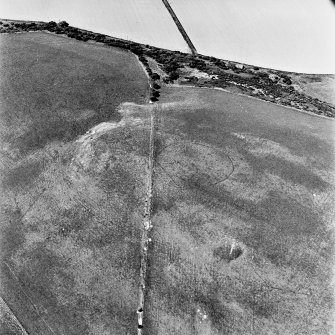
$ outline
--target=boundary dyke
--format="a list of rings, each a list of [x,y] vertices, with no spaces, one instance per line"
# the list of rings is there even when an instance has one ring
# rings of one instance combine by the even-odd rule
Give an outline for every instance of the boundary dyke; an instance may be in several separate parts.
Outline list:
[[[168,1],[169,0],[162,0],[165,6],[169,12],[178,29],[182,35],[184,39],[188,45],[193,55],[197,55],[197,51],[194,45],[186,32],[178,18]]]
[[[143,229],[142,233],[141,242],[141,251],[140,272],[139,293],[138,300],[137,317],[138,315],[137,334],[139,335],[143,335],[143,323],[145,303],[145,295],[147,274],[148,256],[149,243],[150,243],[149,233],[152,228],[151,217],[153,190],[154,159],[154,150],[155,128],[155,112],[157,108],[157,104],[156,103],[151,112],[150,125],[149,155],[148,160],[148,165],[147,188],[146,197],[144,207]]]

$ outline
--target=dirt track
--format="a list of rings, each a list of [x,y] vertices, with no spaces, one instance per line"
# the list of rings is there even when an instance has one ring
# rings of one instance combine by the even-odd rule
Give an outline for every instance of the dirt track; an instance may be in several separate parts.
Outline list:
[[[148,253],[149,244],[150,240],[149,233],[152,227],[151,218],[152,201],[153,191],[154,158],[154,151],[155,129],[155,109],[158,108],[157,105],[152,109],[152,113],[150,119],[150,135],[149,150],[148,163],[147,186],[147,192],[145,200],[144,216],[143,223],[143,229],[141,241],[141,257],[140,280],[139,297],[138,312],[138,335],[142,334],[143,320],[144,313],[146,280],[147,273]]]

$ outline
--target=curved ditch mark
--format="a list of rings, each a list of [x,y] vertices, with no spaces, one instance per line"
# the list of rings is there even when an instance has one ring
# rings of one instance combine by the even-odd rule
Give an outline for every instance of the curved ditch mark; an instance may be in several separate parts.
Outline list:
[[[220,179],[214,183],[209,182],[207,183],[213,187],[217,187],[222,183],[229,179],[232,174],[233,174],[235,170],[235,166],[233,161],[230,156],[221,149],[217,148],[214,148],[217,150],[227,157],[230,162],[231,166],[231,170],[228,172],[224,178]],[[158,160],[154,163],[158,166],[177,188],[182,189],[182,187],[179,182],[184,180],[181,178],[177,179],[169,173],[161,163]],[[177,143],[174,141],[166,145],[157,153],[155,157],[158,158],[166,149]],[[194,144],[209,148],[210,149],[214,149],[209,145],[190,141],[190,144]],[[183,219],[186,220],[186,218],[185,214],[181,211],[177,205],[176,203],[175,205],[176,209]],[[192,176],[192,178],[200,174],[197,170]],[[240,256],[240,254],[236,257],[236,258]],[[230,259],[233,260],[234,258]]]
[[[222,154],[229,160],[231,166],[231,170],[226,174],[224,178],[220,179],[218,177],[218,179],[215,183],[209,182],[212,186],[216,186],[222,183],[231,177],[235,170],[235,165],[231,157],[225,152],[221,149],[216,147],[214,147],[215,150],[219,151]],[[156,158],[160,155],[168,148],[176,144],[176,142],[174,141],[162,147],[161,150],[156,153]],[[189,141],[189,145],[193,145],[192,144],[208,148],[212,150],[213,151],[213,146],[208,145],[203,143],[193,141]],[[195,175],[199,174],[198,169],[197,170],[194,174]],[[181,140],[180,142],[186,142],[185,140]],[[162,167],[162,164],[161,164],[157,162],[161,167]]]
[[[155,124],[155,113],[158,106],[156,103],[151,114],[150,135],[149,146],[148,169],[147,184],[147,188],[144,211],[143,225],[143,229],[141,239],[141,250],[140,273],[140,277],[139,292],[137,314],[138,318],[137,329],[137,334],[142,335],[143,327],[143,323],[145,300],[146,279],[147,275],[148,253],[149,243],[150,241],[149,236],[149,232],[152,227],[151,221],[151,217],[153,190],[154,157]]]

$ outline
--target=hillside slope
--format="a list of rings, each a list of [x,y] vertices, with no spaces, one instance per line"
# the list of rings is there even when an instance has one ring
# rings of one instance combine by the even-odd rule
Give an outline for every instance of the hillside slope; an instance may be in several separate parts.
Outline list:
[[[136,315],[138,288],[138,271],[141,230],[142,198],[145,191],[146,161],[149,129],[144,115],[142,120],[124,116],[122,123],[116,123],[123,117],[116,109],[124,101],[143,103],[148,99],[148,85],[147,78],[136,58],[129,52],[88,44],[44,33],[0,35],[1,65],[0,102],[1,170],[0,227],[1,247],[0,294],[28,334],[130,334],[137,325]]]
[[[332,326],[333,291],[332,276],[333,255],[334,147],[333,137],[334,125],[333,121],[248,98],[214,90],[190,88],[167,88],[162,91],[157,121],[155,176],[155,192],[151,257],[150,261],[147,298],[149,314],[147,320],[148,334],[329,334]]]
[[[149,89],[146,75],[134,55],[123,50],[39,32],[38,33],[1,35],[0,128],[1,145],[0,240],[1,250],[0,295],[28,334],[122,335],[136,333],[144,209],[147,197],[148,161],[150,149],[151,117],[154,113],[153,191],[149,237],[142,334],[218,335],[225,334],[329,334],[333,323],[332,312],[334,306],[332,274],[334,235],[334,120],[240,95],[207,88],[172,87],[157,79],[154,84],[159,103],[147,104]],[[148,48],[159,58],[162,51]]]

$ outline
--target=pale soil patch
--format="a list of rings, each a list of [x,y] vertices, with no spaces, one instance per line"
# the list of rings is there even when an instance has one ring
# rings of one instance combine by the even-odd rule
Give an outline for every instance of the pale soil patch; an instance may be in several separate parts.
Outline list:
[[[168,77],[166,73],[164,72],[153,58],[147,56],[145,57],[148,61],[149,66],[152,70],[152,71],[160,75],[161,78],[165,78]]]
[[[203,72],[195,68],[187,67],[189,66],[184,66],[184,68],[180,71],[182,71],[184,76],[194,76],[198,78],[209,79],[218,79],[218,75],[211,75],[205,72]]]
[[[335,74],[325,75],[310,75],[296,74],[292,74],[291,76],[295,87],[300,91],[304,92],[306,94],[319,99],[323,101],[327,102],[335,106]]]
[[[62,117],[68,121],[74,121],[78,120],[79,121],[87,119],[96,115],[96,113],[95,111],[91,109],[87,109],[81,110],[78,112],[74,114],[72,110],[68,109],[60,109],[58,112],[60,115]]]

